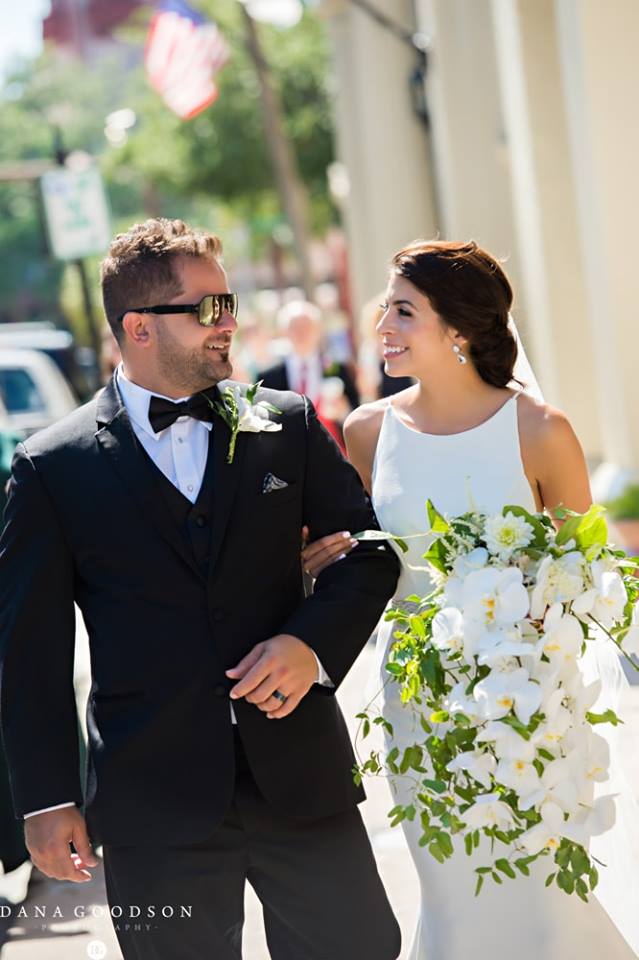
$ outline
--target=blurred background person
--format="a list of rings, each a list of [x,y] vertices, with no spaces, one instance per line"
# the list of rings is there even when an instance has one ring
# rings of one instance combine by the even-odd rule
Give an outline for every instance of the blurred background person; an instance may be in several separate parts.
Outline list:
[[[302,300],[295,300],[285,305],[278,313],[278,326],[288,348],[283,360],[260,373],[265,387],[281,390],[291,390],[307,396],[317,409],[318,416],[343,449],[342,424],[349,412],[359,406],[359,394],[353,373],[346,363],[334,360],[324,352],[324,334],[321,311],[312,303]]]

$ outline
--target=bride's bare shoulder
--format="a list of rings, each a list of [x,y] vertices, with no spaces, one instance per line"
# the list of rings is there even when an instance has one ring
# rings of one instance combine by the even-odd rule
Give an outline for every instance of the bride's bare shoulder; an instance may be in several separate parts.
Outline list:
[[[382,420],[389,402],[387,397],[382,399],[363,404],[351,412],[348,416],[344,424],[344,428],[345,434],[356,437],[361,436],[365,436],[381,427]]]
[[[540,455],[546,455],[555,451],[566,443],[572,445],[576,439],[573,429],[567,416],[563,411],[527,394],[523,393],[518,397],[518,419],[521,438],[526,446]]]

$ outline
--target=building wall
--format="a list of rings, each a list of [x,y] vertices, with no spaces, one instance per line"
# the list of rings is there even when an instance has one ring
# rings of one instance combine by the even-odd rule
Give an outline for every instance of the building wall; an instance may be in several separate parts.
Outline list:
[[[345,1],[327,0],[336,74],[338,149],[351,174],[351,191],[346,203],[357,302],[361,303],[374,286],[386,246],[389,252],[401,237],[439,231],[443,237],[473,237],[503,259],[516,291],[516,316],[548,400],[567,411],[595,467],[595,495],[605,497],[639,472],[639,377],[636,370],[637,306],[634,233],[639,202],[639,125],[634,121],[639,94],[639,61],[635,52],[639,29],[639,4],[634,0],[462,0],[414,0],[414,23],[431,38],[426,94],[431,116],[430,145],[409,110],[405,86],[410,53]],[[407,27],[412,23],[408,1],[375,4]]]
[[[323,6],[332,46],[334,77],[334,96],[338,155],[347,172],[349,188],[344,201],[344,219],[349,241],[353,302],[356,318],[364,305],[383,290],[386,284],[388,261],[394,252],[408,242],[419,237],[432,237],[437,230],[427,132],[414,112],[409,91],[409,79],[416,62],[416,53],[347,0],[327,0]],[[376,7],[409,29],[415,28],[413,0],[376,0]]]

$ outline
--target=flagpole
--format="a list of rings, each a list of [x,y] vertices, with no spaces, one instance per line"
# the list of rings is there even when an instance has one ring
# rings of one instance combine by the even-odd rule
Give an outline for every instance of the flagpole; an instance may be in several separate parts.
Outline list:
[[[245,22],[247,46],[257,72],[264,117],[265,131],[277,186],[283,208],[293,234],[296,256],[299,264],[301,285],[308,300],[314,300],[315,286],[310,263],[310,235],[308,223],[308,201],[306,191],[298,171],[296,160],[292,146],[285,133],[280,103],[270,81],[268,64],[263,53],[256,24],[244,4],[240,3]]]

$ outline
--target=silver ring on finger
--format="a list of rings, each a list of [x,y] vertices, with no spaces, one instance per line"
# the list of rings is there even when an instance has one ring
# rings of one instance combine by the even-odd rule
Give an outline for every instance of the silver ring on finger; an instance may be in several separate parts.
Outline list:
[[[272,695],[276,699],[283,705],[287,702],[288,697],[279,690],[275,690]]]

